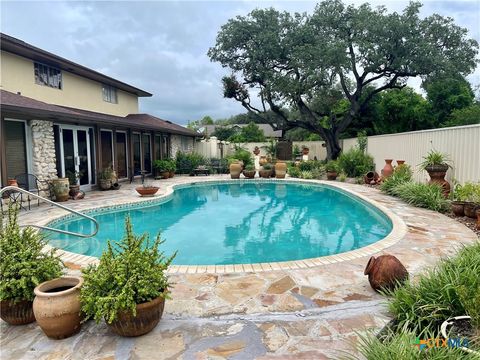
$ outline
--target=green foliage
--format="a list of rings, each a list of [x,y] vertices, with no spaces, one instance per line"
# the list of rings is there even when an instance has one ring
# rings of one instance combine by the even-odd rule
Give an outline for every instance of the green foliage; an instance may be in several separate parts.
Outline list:
[[[400,198],[411,205],[440,212],[445,212],[449,210],[449,204],[443,194],[443,189],[437,184],[427,184],[411,182],[405,182],[407,183],[402,183],[390,189],[390,192],[395,196]]]
[[[341,182],[345,182],[347,177],[345,173],[341,172],[338,178],[338,180]]]
[[[327,172],[337,172],[341,171],[341,166],[340,168],[339,161],[337,160],[331,160],[326,163],[325,168]]]
[[[302,153],[299,146],[298,145],[294,145],[292,151],[292,155],[293,159],[297,159],[296,158],[301,156],[302,154]]]
[[[426,331],[431,330],[436,331],[443,321],[453,316],[468,314],[476,326],[480,328],[480,275],[480,241],[461,250],[453,257],[441,260],[436,266],[420,275],[414,283],[406,283],[392,292],[389,304],[389,308],[398,322],[398,329],[404,329],[417,330],[417,336]]]
[[[449,117],[442,125],[442,126],[446,127],[466,125],[476,124],[480,124],[480,104],[475,104],[468,107],[453,110]]]
[[[306,170],[302,171],[301,169],[300,172],[299,177],[303,179],[314,179],[314,175],[313,175],[312,171]]]
[[[393,195],[393,189],[397,187],[398,185],[412,181],[412,176],[413,174],[410,166],[406,164],[400,165],[402,166],[397,166],[391,176],[384,179],[380,186],[380,189],[390,195]]]
[[[373,158],[369,154],[365,154],[364,152],[357,148],[353,148],[341,154],[338,160],[339,165],[341,170],[349,177],[356,177],[365,175],[368,172],[374,170],[374,162]]]
[[[288,171],[287,171],[290,176],[294,178],[299,178],[301,172],[299,168],[295,166],[290,166],[289,168],[288,166]]]
[[[166,171],[167,172],[172,172],[176,171],[176,160],[174,159],[166,159],[164,160],[155,160],[153,163],[153,167],[160,172]]]
[[[276,159],[277,153],[277,142],[274,140],[272,139],[267,143],[268,144],[261,147],[266,151],[267,155],[268,156],[272,159]]]
[[[205,165],[207,163],[207,159],[203,156],[197,153],[185,153],[178,151],[175,158],[176,162],[176,169],[178,169],[180,173],[185,174],[192,174],[194,169],[201,165]]]
[[[234,135],[236,134],[236,130],[234,128],[226,126],[216,126],[215,130],[214,131],[210,136],[214,136],[218,138],[218,140],[225,141],[226,141]]]
[[[249,124],[241,128],[240,133],[234,135],[229,138],[229,141],[240,143],[253,142],[261,142],[265,141],[264,130],[260,129],[258,125],[251,121]]]
[[[243,162],[244,166],[248,165],[253,164],[253,160],[252,155],[249,151],[241,148],[237,148],[233,154],[226,157],[229,161],[229,163],[234,160],[239,160]]]
[[[271,170],[273,169],[273,165],[271,163],[267,163],[262,166],[264,170]]]
[[[160,296],[168,298],[170,285],[165,272],[177,253],[168,258],[158,249],[163,242],[158,234],[153,244],[146,233],[140,236],[134,234],[130,218],[126,216],[125,221],[126,234],[123,239],[117,242],[108,242],[107,249],[103,252],[98,266],[90,266],[82,271],[85,281],[81,291],[82,310],[88,318],[92,318],[99,323],[103,318],[108,323],[114,321],[119,311],[128,311],[136,316],[136,305],[150,301]]]
[[[17,302],[23,300],[33,301],[35,295],[33,291],[36,286],[45,281],[53,279],[61,276],[63,265],[59,257],[54,255],[54,250],[46,251],[41,251],[47,244],[44,237],[29,226],[21,230],[18,224],[18,209],[9,203],[8,213],[6,216],[2,214],[0,222],[0,300],[9,300]]]
[[[77,180],[83,175],[82,172],[74,171],[67,170],[65,175],[69,180],[69,184],[71,185],[75,185],[77,184]]]
[[[456,184],[453,191],[453,196],[454,200],[458,201],[462,201],[478,203],[480,204],[480,183],[466,182],[464,185]]]
[[[253,171],[255,170],[255,166],[252,164],[250,164],[246,166],[245,165],[244,170],[249,171]]]
[[[204,126],[205,125],[212,125],[214,124],[214,120],[209,116],[204,116],[201,120],[191,121],[188,122],[187,127],[188,128],[195,131],[198,131],[200,127]]]
[[[100,180],[108,180],[112,179],[113,175],[113,168],[111,167],[105,167],[107,168],[103,168],[98,174],[99,181]]]
[[[320,161],[312,160],[307,160],[309,161],[304,161],[300,162],[298,166],[301,171],[311,171],[322,167],[322,163]]]
[[[451,166],[447,163],[450,161],[448,155],[432,149],[432,150],[429,151],[427,155],[423,157],[423,162],[418,166],[422,169],[425,170],[428,166],[439,165],[446,165]]]
[[[363,131],[358,132],[357,137],[357,145],[358,149],[364,153],[366,152],[366,150],[368,142],[367,132],[365,130],[361,130]]]

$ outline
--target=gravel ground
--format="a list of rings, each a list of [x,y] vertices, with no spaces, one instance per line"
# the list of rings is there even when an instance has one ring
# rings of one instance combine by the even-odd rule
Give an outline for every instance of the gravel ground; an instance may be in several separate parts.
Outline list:
[[[477,227],[476,224],[476,220],[465,216],[463,217],[458,217],[456,216],[452,213],[447,213],[446,215],[465,225],[466,226],[476,233],[480,240],[480,227]]]

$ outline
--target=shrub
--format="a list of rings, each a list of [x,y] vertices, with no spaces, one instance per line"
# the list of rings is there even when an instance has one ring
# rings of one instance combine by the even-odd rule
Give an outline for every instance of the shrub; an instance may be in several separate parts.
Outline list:
[[[322,163],[318,161],[314,160],[307,160],[309,161],[304,161],[300,162],[298,166],[301,171],[312,171],[312,170],[320,168],[322,165]]]
[[[185,153],[178,151],[176,155],[176,167],[180,173],[185,174],[192,174],[194,169],[201,165],[205,165],[207,162],[206,158],[201,155],[197,153]]]
[[[313,177],[312,171],[300,171],[300,175],[299,177],[303,179],[314,179],[314,175]]]
[[[233,154],[227,157],[229,161],[230,164],[233,159],[234,159],[242,161],[245,167],[246,166],[252,164],[253,164],[253,159],[251,153],[247,150],[241,148],[237,148]]]
[[[374,162],[373,157],[356,148],[352,148],[346,152],[343,152],[338,159],[339,165],[342,171],[349,177],[356,177],[365,175],[368,172],[374,170]]]
[[[340,167],[338,161],[334,160],[330,160],[325,166],[326,171],[329,172],[338,172],[340,171]]]
[[[85,281],[81,291],[82,310],[88,318],[92,318],[99,322],[103,319],[109,323],[115,320],[119,311],[130,311],[136,316],[136,305],[150,301],[160,296],[168,299],[170,285],[165,272],[177,253],[166,259],[163,253],[159,251],[159,247],[163,242],[158,234],[152,245],[147,234],[139,236],[134,235],[130,218],[126,216],[125,223],[126,233],[122,241],[107,244],[107,249],[103,252],[98,266],[90,266],[82,271]]]
[[[325,172],[325,167],[321,166],[317,168],[315,168],[312,170],[311,170],[313,178],[316,179],[322,179],[324,177],[326,170]]]
[[[383,180],[382,184],[380,185],[380,189],[388,194],[393,195],[393,189],[399,185],[408,182],[412,182],[412,171],[409,165],[404,164],[396,167],[392,175]]]
[[[46,244],[45,237],[30,227],[21,230],[18,224],[18,209],[10,203],[8,211],[6,223],[4,223],[4,214],[0,219],[0,301],[7,300],[17,302],[21,300],[33,301],[34,297],[34,288],[42,282],[56,278],[62,275],[62,271],[63,265],[60,259],[54,255],[54,249],[47,252],[42,251]]]
[[[467,182],[463,185],[457,183],[454,188],[453,195],[454,199],[458,201],[465,201],[469,202],[480,203],[480,183]]]
[[[296,178],[300,177],[300,170],[299,168],[295,166],[292,166],[288,168],[288,171],[287,171],[290,176]]]
[[[154,169],[160,172],[165,171],[169,171],[168,168],[169,168],[169,164],[168,160],[155,160],[153,163],[153,165]]]
[[[449,163],[448,165],[449,160],[448,155],[445,154],[435,150],[430,150],[427,155],[423,157],[423,162],[418,166],[424,171],[427,167],[435,165],[446,165],[450,167]]]
[[[445,212],[449,210],[449,202],[444,198],[442,186],[435,184],[427,184],[411,182],[405,182],[407,183],[402,183],[394,187],[390,190],[393,195],[397,196],[406,202],[414,206],[425,208],[440,212]]]

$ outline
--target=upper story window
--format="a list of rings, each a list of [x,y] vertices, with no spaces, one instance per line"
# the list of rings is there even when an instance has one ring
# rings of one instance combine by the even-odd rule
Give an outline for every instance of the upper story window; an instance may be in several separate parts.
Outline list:
[[[38,63],[34,63],[34,68],[35,80],[36,84],[52,87],[53,88],[62,89],[62,73],[60,69]]]
[[[117,94],[117,90],[115,87],[108,85],[102,85],[103,100],[107,102],[114,103],[118,103]]]

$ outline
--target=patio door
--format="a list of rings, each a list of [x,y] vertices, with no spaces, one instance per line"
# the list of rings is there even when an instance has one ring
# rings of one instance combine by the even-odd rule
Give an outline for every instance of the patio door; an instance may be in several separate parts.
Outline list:
[[[63,177],[66,177],[68,173],[76,173],[80,175],[77,181],[82,190],[90,190],[93,178],[91,170],[92,166],[90,139],[90,128],[86,127],[72,126],[68,126],[60,125],[60,139],[61,161],[61,172]]]

